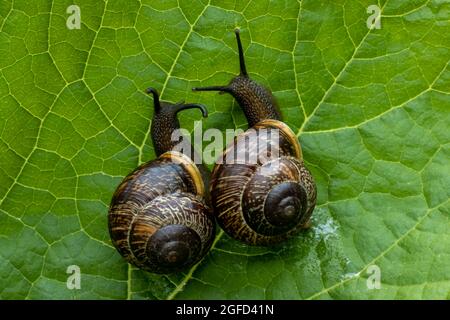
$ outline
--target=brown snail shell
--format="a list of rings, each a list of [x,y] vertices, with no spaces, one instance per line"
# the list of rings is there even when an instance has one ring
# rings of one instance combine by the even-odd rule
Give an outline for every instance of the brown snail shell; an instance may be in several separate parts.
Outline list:
[[[109,212],[109,230],[113,244],[127,261],[142,269],[156,273],[169,273],[181,270],[196,263],[206,254],[210,247],[215,233],[215,225],[210,209],[204,202],[203,198],[205,190],[199,170],[190,158],[176,151],[168,151],[158,158],[139,167],[125,178],[114,193]]]
[[[219,225],[232,237],[251,245],[272,245],[284,240],[304,227],[308,222],[314,208],[316,200],[316,189],[312,176],[303,163],[300,145],[295,135],[287,125],[280,121],[271,119],[267,119],[256,124],[253,128],[236,137],[235,142],[224,151],[222,162],[214,167],[211,183],[211,201]],[[278,154],[277,158],[263,156],[255,143],[248,143],[248,141],[260,141],[262,133],[266,134],[272,130],[278,130],[279,136],[279,141],[269,141],[271,146],[277,148]],[[256,162],[245,161],[257,153]],[[270,134],[267,139],[272,139]]]

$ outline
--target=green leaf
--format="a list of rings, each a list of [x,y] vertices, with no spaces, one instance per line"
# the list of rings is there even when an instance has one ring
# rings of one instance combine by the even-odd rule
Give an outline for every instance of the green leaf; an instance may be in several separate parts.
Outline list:
[[[75,1],[81,10],[81,30],[69,30],[66,25],[70,0],[3,0],[0,7],[0,297],[4,299],[82,299],[86,298],[155,299],[199,298],[236,299],[357,299],[366,298],[399,299],[413,298],[450,299],[450,4],[444,0],[287,1],[147,0]],[[150,85],[159,89],[163,100],[201,102],[207,104],[211,116],[203,122],[204,128],[246,128],[246,121],[231,96],[190,92],[191,86],[226,83],[239,71],[233,28],[240,27],[249,71],[253,78],[271,88],[278,101],[285,121],[298,133],[306,162],[318,184],[318,204],[313,217],[312,228],[276,248],[247,247],[219,232],[212,250],[202,262],[181,275],[157,276],[131,268],[112,247],[107,230],[107,212],[111,194],[121,179],[139,164],[155,157],[148,135],[151,116],[151,99],[142,91]],[[367,28],[368,6],[375,4],[382,8],[381,29]],[[81,289],[67,289],[68,266],[77,264],[81,271]],[[201,115],[194,111],[183,114],[181,124],[190,130]],[[370,289],[373,265],[381,271],[381,289]]]

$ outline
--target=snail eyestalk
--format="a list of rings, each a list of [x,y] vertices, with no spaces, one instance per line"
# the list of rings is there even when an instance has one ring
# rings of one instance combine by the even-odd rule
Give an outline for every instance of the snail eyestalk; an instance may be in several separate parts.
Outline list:
[[[201,104],[196,104],[192,103],[194,104],[180,104],[174,105],[174,113],[176,114],[181,111],[183,110],[190,109],[199,109],[202,113],[203,118],[207,118],[208,116],[208,112],[206,106]]]
[[[240,30],[236,28],[235,32],[239,55],[240,73],[230,81],[229,85],[217,85],[202,87],[195,87],[191,89],[194,91],[219,91],[220,94],[227,93],[231,94],[236,100],[245,114],[250,127],[263,120],[268,119],[272,119],[281,120],[281,116],[274,98],[268,89],[251,79],[248,75],[245,63],[244,53],[240,36]]]
[[[154,99],[154,108],[156,112],[159,112],[160,110],[160,104],[159,95],[156,89],[152,87],[150,87],[145,90],[145,92],[148,94],[152,94]]]
[[[235,31],[236,39],[238,47],[239,60],[240,66],[240,76],[247,78],[248,78],[248,74],[246,69],[245,60],[244,56],[243,49],[240,37],[240,29],[236,28]],[[233,88],[230,83],[230,85],[222,86],[215,86],[199,87],[195,87],[191,89],[194,91],[218,91],[221,93],[225,93],[225,92],[233,94]]]
[[[240,36],[240,29],[236,28],[235,31],[236,38],[238,47],[239,58],[240,66],[240,75],[245,77],[249,77],[248,76],[246,68],[244,55],[241,41]]]
[[[226,93],[224,92],[230,93],[232,92],[232,88],[229,86],[209,86],[205,87],[194,87],[193,86],[192,91],[218,91],[221,93]]]

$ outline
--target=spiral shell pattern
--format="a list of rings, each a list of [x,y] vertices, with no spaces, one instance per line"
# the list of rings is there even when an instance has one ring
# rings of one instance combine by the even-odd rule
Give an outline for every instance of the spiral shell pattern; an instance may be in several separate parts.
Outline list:
[[[111,202],[109,213],[109,229],[111,238],[114,245],[123,257],[129,262],[142,269],[156,273],[169,273],[179,271],[196,263],[204,256],[211,246],[215,233],[214,219],[210,210],[204,203],[204,186],[198,169],[190,158],[178,152],[170,151],[163,154],[158,158],[139,167],[125,178],[118,187]]]
[[[271,245],[282,241],[299,231],[309,220],[316,202],[316,189],[314,181],[310,173],[302,161],[301,149],[296,136],[288,126],[282,122],[275,120],[263,120],[236,138],[234,143],[225,150],[220,163],[216,165],[212,173],[211,190],[211,201],[218,223],[231,237],[251,245]],[[268,149],[261,148],[261,144],[272,146]],[[277,135],[275,135],[266,133],[276,129]],[[257,161],[248,161],[250,159]]]

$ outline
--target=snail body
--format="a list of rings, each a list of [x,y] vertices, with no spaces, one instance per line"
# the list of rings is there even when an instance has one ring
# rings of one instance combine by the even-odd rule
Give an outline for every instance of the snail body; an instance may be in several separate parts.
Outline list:
[[[205,181],[198,167],[191,158],[179,152],[171,150],[177,143],[171,140],[171,133],[180,127],[176,116],[179,111],[192,108],[200,108],[204,116],[208,115],[203,105],[160,103],[157,92],[151,88],[147,91],[154,94],[155,108],[151,131],[156,153],[158,158],[143,164],[123,179],[113,195],[108,216],[110,236],[115,247],[128,262],[140,268],[153,273],[170,273],[179,271],[195,264],[208,252],[215,234],[215,225],[211,210],[205,200]]]
[[[193,87],[193,91],[218,91],[231,94],[237,101],[246,116],[250,129],[236,137],[234,143],[226,149],[213,170],[211,180],[211,203],[218,223],[231,237],[251,245],[273,245],[285,240],[299,231],[309,226],[309,221],[316,203],[316,187],[312,176],[304,164],[300,145],[296,136],[288,126],[281,121],[281,116],[274,98],[270,91],[250,78],[246,70],[239,30],[235,31],[238,47],[240,66],[240,73],[226,86]],[[269,153],[265,148],[260,149],[261,144],[271,146]]]

